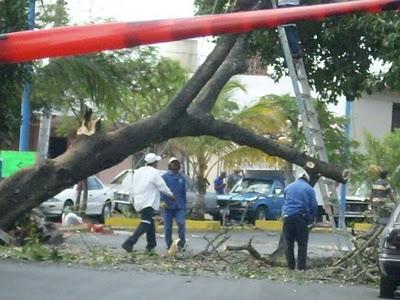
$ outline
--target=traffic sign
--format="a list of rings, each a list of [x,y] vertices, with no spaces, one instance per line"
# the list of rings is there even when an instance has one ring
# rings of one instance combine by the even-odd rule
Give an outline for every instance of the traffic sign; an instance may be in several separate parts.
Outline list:
[[[36,158],[37,154],[36,152],[20,151],[0,151],[0,159],[2,160],[1,177],[7,177],[15,173],[24,168],[32,166],[36,163]]]

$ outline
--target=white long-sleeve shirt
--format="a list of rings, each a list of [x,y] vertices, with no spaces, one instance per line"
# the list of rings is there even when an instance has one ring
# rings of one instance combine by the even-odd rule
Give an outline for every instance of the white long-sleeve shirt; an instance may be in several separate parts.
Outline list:
[[[160,192],[173,197],[173,194],[167,186],[165,182],[161,176],[160,171],[151,166],[144,166],[134,171],[133,180],[133,191],[134,206],[137,212],[147,207],[151,207],[156,210],[158,210],[160,205]]]

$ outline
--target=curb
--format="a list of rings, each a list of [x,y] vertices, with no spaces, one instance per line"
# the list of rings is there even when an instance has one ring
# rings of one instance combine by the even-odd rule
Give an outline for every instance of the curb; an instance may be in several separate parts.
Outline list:
[[[140,223],[140,219],[135,218],[117,217],[113,217],[106,219],[105,226],[111,227],[112,229],[123,230],[134,230]],[[223,229],[219,221],[208,221],[186,220],[186,230],[189,231],[201,232],[203,231],[208,232],[212,231],[217,232]],[[283,225],[282,221],[262,220],[256,220],[254,227],[246,227],[235,229],[241,231],[252,231],[257,229],[266,231],[281,232]],[[90,227],[83,225],[78,225],[58,228],[62,231],[90,231]],[[353,229],[355,232],[367,232],[371,228],[371,224],[367,223],[355,223]],[[311,232],[318,233],[328,233],[332,232],[332,227],[314,227]],[[156,232],[163,232],[164,226],[159,224],[156,220]]]
[[[186,230],[199,231],[219,231],[221,228],[219,221],[204,221],[186,220]],[[140,219],[127,218],[123,217],[112,217],[105,220],[105,225],[106,225],[120,229],[125,228],[130,230],[136,228],[140,223]],[[156,222],[156,231],[162,231],[164,227]]]
[[[353,228],[355,231],[359,231],[366,232],[372,227],[372,224],[366,223],[355,223]]]
[[[282,231],[283,225],[284,224],[280,221],[276,221],[260,220],[256,220],[255,223],[255,227],[258,229],[270,231],[278,231],[278,232]]]

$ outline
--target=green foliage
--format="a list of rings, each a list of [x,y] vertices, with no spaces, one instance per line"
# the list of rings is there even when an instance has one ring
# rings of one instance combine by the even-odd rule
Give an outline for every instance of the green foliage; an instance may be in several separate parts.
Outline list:
[[[357,183],[365,182],[370,183],[377,179],[378,174],[377,170],[386,170],[388,173],[388,177],[393,189],[398,193],[400,193],[400,169],[399,164],[400,158],[400,154],[398,150],[400,147],[400,130],[398,128],[393,132],[385,135],[383,141],[379,141],[370,134],[366,132],[365,135],[365,147],[367,152],[360,161],[358,167],[353,171],[352,182]]]
[[[96,247],[91,247],[89,250],[89,257],[88,257],[91,263],[91,265],[109,265],[113,263],[113,254],[105,247],[100,247],[94,246]]]
[[[11,139],[17,132],[20,121],[20,109],[22,86],[25,74],[24,65],[1,64],[0,69],[0,145],[3,149],[9,145]],[[27,28],[27,14],[28,0],[6,0],[4,1],[0,1],[0,33],[5,33],[19,31]]]
[[[304,52],[304,58],[310,82],[319,94],[320,99],[331,102],[336,102],[338,97],[344,95],[348,100],[353,100],[366,90],[371,93],[373,89],[381,89],[387,87],[394,90],[400,90],[400,85],[398,79],[400,74],[399,43],[398,33],[400,29],[400,22],[397,12],[387,12],[376,14],[353,14],[337,17],[330,17],[322,22],[310,21],[298,22],[298,26]],[[263,65],[268,66],[273,70],[272,76],[277,80],[287,73],[282,51],[276,29],[253,31],[249,43],[249,56],[259,55]],[[196,0],[195,4],[199,14],[220,13],[225,12],[224,7],[231,1],[225,0],[214,1],[210,0]],[[371,71],[371,65],[377,61],[387,66],[387,70],[381,68],[376,72]],[[303,0],[302,5],[316,4],[321,3],[321,0]]]
[[[200,193],[205,193],[207,186],[207,175],[216,163],[209,165],[212,156],[222,157],[228,152],[232,150],[235,146],[230,142],[220,140],[213,137],[205,136],[199,137],[187,137],[174,139],[171,146],[185,155],[184,156],[188,158],[189,162],[193,168],[194,174],[195,175]],[[229,81],[224,87],[220,93],[216,102],[213,108],[212,113],[216,118],[224,120],[231,120],[239,110],[239,107],[234,98],[234,93],[239,90],[245,91],[245,87],[237,81]]]
[[[68,25],[69,21],[69,17],[65,1],[63,0],[52,0],[52,3],[47,3],[43,5],[37,5],[37,10],[39,13],[36,19],[36,28],[55,27]]]
[[[62,123],[58,128],[58,133],[67,136],[76,130],[77,126],[81,123],[83,114],[87,107],[94,108],[96,115],[104,117],[103,127],[110,126],[116,122],[124,123],[136,121],[151,115],[166,105],[172,97],[184,84],[186,77],[185,73],[177,62],[164,58],[160,58],[154,47],[140,47],[127,50],[104,52],[84,56],[66,57],[37,63],[34,76],[34,84],[33,105],[35,109],[55,109],[63,113]],[[38,27],[49,27],[65,25],[69,22],[68,13],[65,6],[65,1],[57,1],[40,7],[40,14],[38,20]]]
[[[250,106],[245,108],[233,118],[234,122],[246,128],[250,128],[260,134],[267,135],[279,142],[289,144],[300,151],[304,151],[305,141],[305,135],[300,121],[299,114],[295,98],[288,95],[266,95]],[[338,117],[328,110],[327,105],[322,102],[318,102],[316,108],[325,144],[330,162],[348,168],[349,166],[357,163],[359,159],[359,155],[354,151],[359,145],[352,140],[348,145],[344,136],[344,126],[347,121],[342,117]],[[248,163],[263,162],[271,164],[282,164],[281,160],[269,157],[259,151],[252,151],[246,147],[239,147],[225,158],[230,166],[234,160],[238,163]],[[349,160],[343,160],[343,155],[346,150],[346,146],[349,147]]]
[[[154,47],[148,47],[113,52],[105,52],[87,56],[69,57],[51,60],[48,64],[37,68],[35,75],[35,80],[33,100],[36,108],[51,107],[67,114],[73,113],[76,121],[67,121],[61,132],[68,134],[71,129],[70,124],[74,129],[80,122],[86,106],[95,107],[97,114],[103,115],[108,122],[134,122],[151,115],[166,105],[184,83],[186,76],[183,70],[177,62],[164,58],[159,58]]]
[[[61,256],[59,252],[56,248],[51,248],[44,245],[39,242],[39,239],[35,236],[33,236],[27,239],[27,243],[22,247],[22,253],[21,251],[22,258],[24,258],[28,260],[39,261],[46,261],[50,260],[57,261],[61,259]]]

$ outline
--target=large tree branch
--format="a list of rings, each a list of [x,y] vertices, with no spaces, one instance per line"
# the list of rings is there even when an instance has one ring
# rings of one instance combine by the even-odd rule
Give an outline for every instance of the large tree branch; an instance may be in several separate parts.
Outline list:
[[[246,70],[245,45],[248,35],[241,35],[236,41],[235,45],[232,48],[222,65],[218,69],[213,76],[203,88],[195,100],[189,108],[189,114],[202,114],[210,112],[214,106],[219,94],[224,86],[230,79],[233,76],[237,74],[242,73]]]
[[[325,162],[320,161],[287,145],[280,144],[268,137],[260,135],[248,129],[239,126],[235,124],[214,119],[211,115],[205,115],[200,118],[190,115],[186,124],[192,124],[189,126],[182,127],[180,134],[184,136],[191,135],[207,135],[216,137],[225,140],[232,141],[240,145],[244,145],[258,149],[269,155],[276,156],[300,166],[305,167],[308,162],[314,163],[313,173],[332,179],[338,182],[345,183],[348,176],[348,171]]]
[[[175,119],[186,113],[186,110],[201,90],[206,84],[226,58],[237,40],[237,35],[227,35],[222,37],[218,40],[217,45],[202,65],[198,69],[183,88],[178,93],[167,106],[163,113],[169,119]]]

